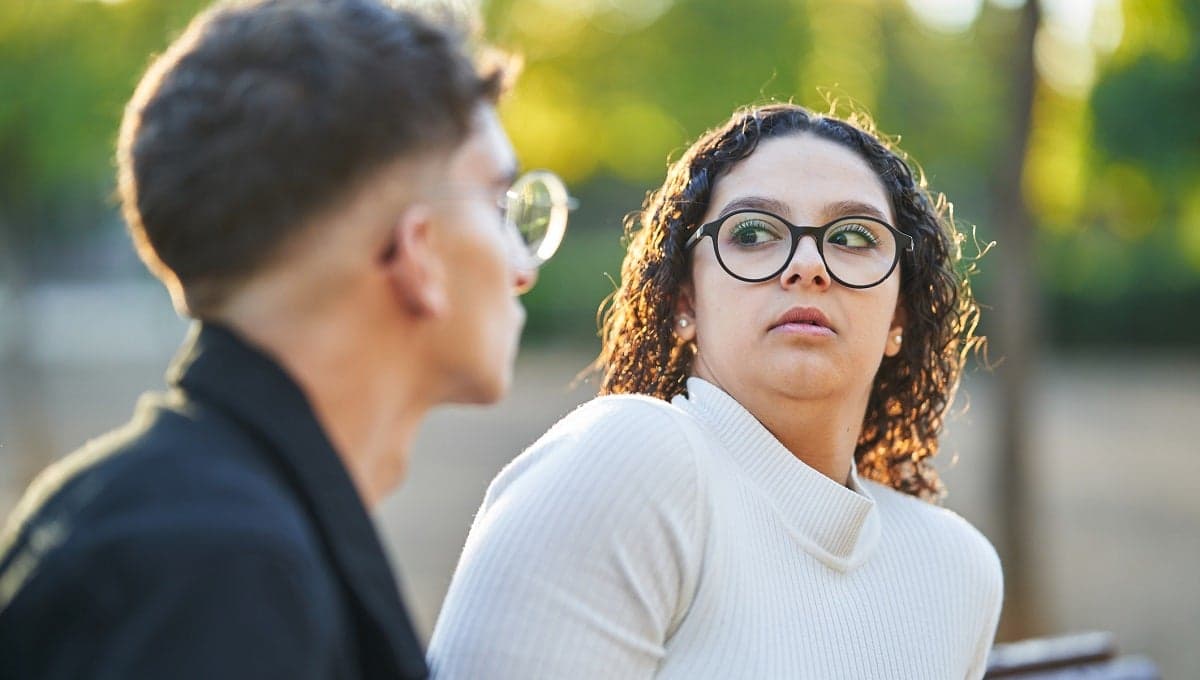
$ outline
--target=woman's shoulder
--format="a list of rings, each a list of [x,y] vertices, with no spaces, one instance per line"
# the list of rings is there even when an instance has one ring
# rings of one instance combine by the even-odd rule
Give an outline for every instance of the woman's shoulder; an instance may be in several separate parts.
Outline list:
[[[596,397],[580,405],[561,419],[547,434],[551,434],[558,428],[583,428],[624,424],[632,428],[647,426],[652,427],[669,426],[672,421],[683,415],[683,411],[666,401],[655,397],[639,394],[616,394]]]
[[[489,488],[488,496],[493,497],[516,483],[581,486],[580,490],[618,486],[637,488],[650,486],[677,485],[696,486],[696,453],[698,432],[688,415],[668,402],[644,395],[606,395],[586,402],[567,414],[502,470]]]
[[[582,444],[593,450],[601,448],[616,458],[624,454],[638,456],[637,451],[652,448],[663,455],[690,458],[694,443],[700,432],[690,415],[668,402],[650,396],[634,394],[600,396],[584,403],[563,417],[530,447],[529,451]]]
[[[864,480],[885,521],[897,530],[919,536],[919,542],[932,548],[931,542],[970,559],[998,575],[1000,571],[1000,561],[992,544],[979,530],[966,519],[954,511],[872,481]]]
[[[929,582],[943,582],[947,587],[940,592],[942,597],[962,597],[958,601],[967,604],[982,617],[986,640],[990,641],[1003,600],[1004,580],[1001,562],[991,542],[967,520],[955,512],[883,485],[868,481],[863,483],[876,501],[883,523],[883,540],[890,545],[890,551],[918,564]]]

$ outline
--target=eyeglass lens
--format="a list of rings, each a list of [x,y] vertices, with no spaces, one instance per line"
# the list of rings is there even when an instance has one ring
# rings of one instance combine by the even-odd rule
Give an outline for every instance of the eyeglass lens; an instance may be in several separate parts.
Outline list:
[[[547,171],[531,171],[518,178],[507,193],[505,204],[506,220],[515,228],[528,252],[539,265],[549,259],[559,247],[563,238],[572,201],[562,181],[555,175]]]

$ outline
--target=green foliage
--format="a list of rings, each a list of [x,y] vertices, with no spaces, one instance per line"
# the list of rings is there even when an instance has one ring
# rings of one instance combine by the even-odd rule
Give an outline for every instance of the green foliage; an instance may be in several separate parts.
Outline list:
[[[614,281],[618,280],[621,260],[623,253],[619,230],[575,229],[569,231],[559,254],[541,269],[537,285],[522,299],[529,312],[526,328],[527,335],[535,341],[574,342],[594,341],[598,336],[597,315],[600,302],[615,289]]]
[[[1007,137],[1014,112],[1008,75],[1017,13],[988,2],[975,23],[956,35],[925,28],[902,0],[490,0],[483,7],[490,39],[525,56],[526,68],[502,112],[524,165],[557,169],[583,199],[559,256],[545,267],[538,286],[527,298],[530,337],[594,339],[596,309],[619,275],[622,220],[664,176],[665,164],[705,129],[718,124],[740,105],[780,98],[844,112],[864,109],[920,163],[934,188],[951,197],[960,223],[1004,247],[1004,225],[990,224],[996,161],[1014,141]],[[1122,6],[1124,38],[1111,54],[1097,50],[1098,80],[1083,98],[1039,83],[1026,170],[1026,195],[1040,227],[1040,256],[1032,272],[1042,279],[1051,338],[1068,343],[1115,342],[1131,337],[1128,324],[1104,322],[1137,308],[1142,325],[1138,341],[1200,343],[1200,327],[1172,322],[1181,304],[1193,304],[1200,289],[1200,121],[1200,0],[1129,0]],[[0,231],[26,249],[112,221],[113,149],[121,112],[151,54],[160,52],[203,4],[201,0],[8,0],[0,5]],[[986,302],[994,285],[985,257],[980,292]]]
[[[585,181],[597,175],[613,175],[632,182],[652,183],[661,179],[665,158],[689,139],[721,121],[738,105],[794,94],[807,40],[803,14],[769,0],[751,0],[735,3],[719,0],[665,3],[665,12],[646,25],[639,25],[638,3],[557,3],[546,0],[499,0],[488,4],[486,11],[494,40],[523,54],[527,66],[506,106],[506,122],[524,161],[531,165],[552,167],[572,181]]]
[[[90,201],[94,210],[104,210],[105,188],[113,185],[111,159],[122,110],[151,54],[160,51],[202,3],[134,0],[117,4],[75,0],[27,0],[0,4],[0,109],[0,222],[28,237],[37,224],[42,237],[52,235],[47,225],[76,230],[82,225],[62,223],[56,218],[73,207],[61,205],[73,199]]]
[[[1196,45],[1184,59],[1173,60],[1157,54],[1144,55],[1110,73],[1095,89],[1092,100],[1097,128],[1095,143],[1098,151],[1114,160],[1137,164],[1147,169],[1156,180],[1175,189],[1184,189],[1180,182],[1194,183],[1200,170],[1200,116],[1195,111],[1200,95],[1200,45]]]

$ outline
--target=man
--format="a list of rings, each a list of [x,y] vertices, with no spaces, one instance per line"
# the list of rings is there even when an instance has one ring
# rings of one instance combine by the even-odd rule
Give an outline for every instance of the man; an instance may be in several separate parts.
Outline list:
[[[493,108],[504,74],[475,67],[457,30],[447,23],[369,0],[260,0],[219,6],[199,17],[145,75],[126,111],[118,146],[120,195],[139,254],[169,290],[178,309],[198,321],[170,372],[165,393],[144,396],[131,422],[54,465],[33,484],[0,538],[0,678],[418,678],[428,672],[368,510],[402,480],[414,430],[429,408],[445,402],[492,402],[508,388],[523,312],[515,296],[532,285],[535,267],[561,239],[569,199],[555,177],[543,172],[513,183],[515,159]]]

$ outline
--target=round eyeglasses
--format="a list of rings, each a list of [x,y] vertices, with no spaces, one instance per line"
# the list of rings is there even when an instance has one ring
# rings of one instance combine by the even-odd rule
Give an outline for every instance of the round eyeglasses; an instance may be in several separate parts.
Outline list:
[[[564,236],[570,210],[576,208],[578,204],[569,194],[562,180],[552,172],[544,170],[532,170],[518,177],[500,201],[506,225],[517,233],[533,266],[538,266],[550,259],[559,247]]]
[[[739,280],[751,283],[763,282],[778,276],[785,270],[795,253],[801,237],[811,235],[828,272],[834,281],[851,288],[870,288],[884,281],[896,267],[901,251],[913,251],[913,238],[881,220],[866,216],[844,216],[821,226],[797,226],[774,214],[760,210],[746,209],[732,212],[697,228],[685,246],[688,250],[706,236],[711,238],[718,262],[729,275]]]

